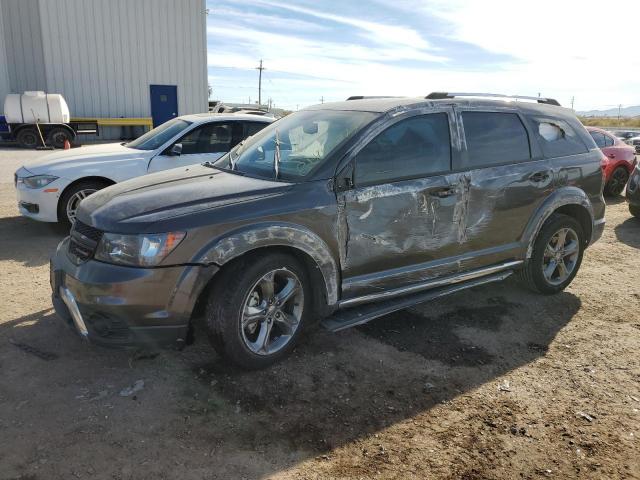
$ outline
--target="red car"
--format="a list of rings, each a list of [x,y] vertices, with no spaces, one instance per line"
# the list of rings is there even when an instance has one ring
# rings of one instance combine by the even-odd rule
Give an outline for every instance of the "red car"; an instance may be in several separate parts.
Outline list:
[[[603,165],[605,180],[604,192],[609,195],[617,195],[621,194],[636,163],[635,147],[628,145],[608,131],[593,127],[586,127],[593,138],[596,144],[602,151],[606,157],[606,161]]]

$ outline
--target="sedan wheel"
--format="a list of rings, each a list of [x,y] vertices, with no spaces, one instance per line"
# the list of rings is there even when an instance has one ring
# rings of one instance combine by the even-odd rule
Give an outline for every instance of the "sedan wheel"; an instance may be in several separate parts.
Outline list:
[[[67,218],[70,224],[75,223],[76,217],[76,212],[79,204],[83,199],[97,191],[97,189],[87,188],[85,189],[79,190],[72,195],[67,202],[66,207],[66,212]]]
[[[625,187],[627,183],[629,176],[627,171],[624,167],[619,167],[614,170],[609,181],[606,186],[606,192],[610,195],[616,196],[621,194]]]

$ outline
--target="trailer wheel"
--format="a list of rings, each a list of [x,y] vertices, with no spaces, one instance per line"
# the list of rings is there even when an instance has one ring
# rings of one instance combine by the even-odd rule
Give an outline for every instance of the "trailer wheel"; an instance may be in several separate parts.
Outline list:
[[[38,134],[34,128],[29,127],[19,130],[16,136],[16,140],[21,147],[31,149],[35,148],[39,145],[40,141]]]
[[[70,142],[74,139],[71,134],[67,129],[60,127],[56,127],[51,130],[47,138],[48,143],[52,146],[60,149],[64,148],[65,140]]]

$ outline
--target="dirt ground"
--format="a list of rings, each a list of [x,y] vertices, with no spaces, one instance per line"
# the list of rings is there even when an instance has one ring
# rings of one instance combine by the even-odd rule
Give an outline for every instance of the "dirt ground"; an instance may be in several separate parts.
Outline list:
[[[163,351],[156,356],[141,352],[107,350],[84,343],[55,318],[50,305],[48,257],[65,232],[19,217],[15,202],[12,173],[26,158],[40,153],[6,150],[0,152],[0,480],[98,479],[371,479],[449,478],[453,479],[534,478],[640,479],[640,222],[630,216],[622,199],[610,201],[604,238],[587,251],[580,273],[565,293],[548,297],[528,293],[511,280],[472,290],[380,319],[366,326],[335,334],[320,331],[307,339],[289,359],[265,371],[249,373],[234,370],[220,361],[201,334],[183,352]],[[120,396],[119,391],[143,379],[144,388],[128,398]]]

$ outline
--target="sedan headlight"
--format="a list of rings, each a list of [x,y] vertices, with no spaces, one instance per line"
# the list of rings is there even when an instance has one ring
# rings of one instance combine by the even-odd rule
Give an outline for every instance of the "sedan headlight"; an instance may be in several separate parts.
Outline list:
[[[136,235],[126,235],[110,233],[104,233],[96,250],[95,259],[107,262],[126,265],[147,267],[156,266],[172,251],[176,248],[185,236],[185,232],[170,232],[170,233]]]
[[[17,183],[23,183],[27,187],[33,189],[43,188],[59,178],[51,175],[35,175],[37,176],[23,177],[17,179]]]

